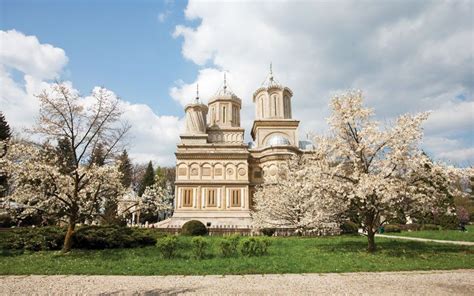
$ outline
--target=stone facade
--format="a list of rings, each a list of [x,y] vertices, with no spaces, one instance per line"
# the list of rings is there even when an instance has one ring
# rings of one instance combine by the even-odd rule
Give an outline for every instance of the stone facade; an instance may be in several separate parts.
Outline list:
[[[241,99],[227,89],[226,83],[209,102],[207,106],[198,99],[185,107],[186,117],[186,131],[181,136],[181,141],[177,147],[176,157],[175,210],[168,227],[180,227],[188,220],[199,220],[209,227],[218,228],[252,228],[251,211],[253,193],[257,185],[261,184],[265,178],[270,178],[277,174],[279,165],[294,154],[303,153],[299,146],[298,135],[299,121],[292,119],[291,103],[292,91],[288,88],[276,83],[271,74],[262,87],[255,91],[253,95],[256,111],[256,116],[251,133],[254,142],[244,143],[244,129],[240,127]]]

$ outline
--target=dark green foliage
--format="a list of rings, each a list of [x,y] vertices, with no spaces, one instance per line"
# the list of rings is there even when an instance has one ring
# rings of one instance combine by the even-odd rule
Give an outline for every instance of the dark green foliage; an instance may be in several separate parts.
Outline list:
[[[176,176],[175,175],[176,171],[175,167],[158,167],[155,171],[156,179],[160,187],[164,188],[169,184],[173,194],[174,192],[174,184]]]
[[[6,142],[10,139],[11,135],[11,131],[9,126],[2,112],[0,112],[0,141],[6,141]],[[0,174],[0,197],[5,195],[7,194],[8,184],[7,176],[1,173]],[[5,157],[7,148],[5,144],[5,146],[0,146],[0,157]]]
[[[268,248],[270,244],[270,240],[264,238],[258,237],[249,237],[242,239],[240,243],[240,248],[242,255],[247,256],[262,256],[267,254],[268,252]]]
[[[219,248],[221,253],[223,257],[228,257],[237,256],[238,254],[238,245],[241,237],[238,235],[232,235],[222,239],[219,243]]]
[[[120,161],[119,170],[122,174],[121,181],[122,185],[125,189],[130,187],[132,183],[133,167],[130,159],[126,150],[124,150],[118,159]]]
[[[98,166],[103,166],[105,163],[106,155],[107,153],[103,144],[99,142],[94,148],[90,159],[90,164],[94,164]]]
[[[47,250],[58,250],[62,248],[66,230],[65,228],[53,227],[39,227],[35,228],[30,227],[26,228],[18,228],[7,231],[0,243],[0,249],[12,249],[36,251]]]
[[[389,225],[385,225],[384,228],[385,233],[397,233],[401,232],[401,229],[399,225],[393,224],[387,224]]]
[[[194,258],[199,259],[204,259],[206,255],[206,251],[209,245],[207,241],[202,237],[198,236],[200,237],[193,237],[191,241],[192,245],[192,250]]]
[[[343,234],[357,234],[358,232],[358,225],[351,221],[346,221],[341,224],[342,235]]]
[[[440,227],[438,225],[430,224],[425,224],[421,226],[421,230],[439,230]]]
[[[146,246],[155,244],[156,240],[154,237],[140,229],[110,225],[112,226],[88,226],[80,227],[75,233],[73,239],[73,247],[83,249],[98,249],[121,248],[129,248]]]
[[[2,112],[0,110],[0,141],[8,140],[11,136],[11,130]]]
[[[57,145],[55,149],[55,153],[57,156],[57,163],[59,167],[62,174],[69,174],[74,171],[76,167],[75,162],[73,149],[69,139],[65,138],[61,138],[60,140],[59,138]]]
[[[149,162],[144,175],[140,183],[138,190],[138,196],[142,196],[146,188],[146,187],[150,186],[154,184],[154,180],[155,176],[153,166],[151,161]]]
[[[174,258],[178,249],[178,240],[176,236],[166,236],[158,240],[157,244],[156,244],[163,258],[168,259]]]
[[[198,236],[207,235],[208,231],[206,227],[202,222],[195,220],[190,220],[183,225],[181,229],[181,234],[183,235]]]
[[[264,228],[260,230],[263,235],[271,237],[275,233],[276,229],[274,228]]]

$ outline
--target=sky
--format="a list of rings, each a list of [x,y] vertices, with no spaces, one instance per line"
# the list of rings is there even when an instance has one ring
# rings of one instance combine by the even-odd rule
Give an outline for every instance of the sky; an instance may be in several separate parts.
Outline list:
[[[266,77],[271,62],[276,80],[293,90],[293,118],[300,120],[300,139],[310,132],[327,133],[328,104],[332,95],[351,89],[362,89],[366,105],[375,109],[376,119],[389,126],[401,114],[431,111],[430,117],[424,126],[423,148],[435,159],[462,166],[474,164],[474,21],[473,1],[275,1],[123,1],[50,1],[0,0],[0,109],[17,133],[35,122],[39,105],[34,95],[56,80],[69,82],[86,97],[95,86],[104,86],[122,99],[125,119],[133,125],[129,135],[129,153],[135,162],[153,161],[158,165],[174,165],[174,152],[183,128],[183,107],[195,97],[195,85],[199,82],[201,98],[206,101],[218,90],[226,71],[230,87],[242,100],[242,124],[246,129],[246,140],[251,141],[249,132],[254,116],[252,95]]]

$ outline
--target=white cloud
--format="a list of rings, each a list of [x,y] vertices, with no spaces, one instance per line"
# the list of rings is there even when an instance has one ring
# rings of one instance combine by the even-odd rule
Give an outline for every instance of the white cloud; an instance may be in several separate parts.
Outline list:
[[[5,115],[8,122],[17,132],[21,132],[23,128],[31,126],[35,121],[39,108],[39,103],[35,95],[50,87],[50,79],[59,78],[67,63],[68,59],[63,49],[47,44],[41,44],[35,36],[27,36],[19,32],[13,31],[0,31],[0,102],[1,110]],[[182,122],[178,117],[170,116],[159,116],[146,105],[134,104],[123,100],[122,105],[124,112],[123,117],[132,125],[129,141],[129,153],[132,159],[138,162],[145,162],[151,160],[160,165],[173,165],[175,161],[173,154],[178,138],[179,130],[182,126]],[[13,77],[14,71],[20,72],[23,76],[22,80]],[[89,96],[84,98],[84,104],[88,103]],[[71,87],[73,83],[66,81]]]
[[[63,49],[55,47],[49,44],[41,44],[35,36],[27,36],[15,30],[0,31],[0,59],[3,66],[16,69],[24,73],[27,73],[36,78],[41,79],[51,79],[58,78],[60,72],[67,63],[68,59]]]
[[[189,20],[200,20],[200,24],[195,27],[180,25],[176,27],[174,34],[175,38],[183,38],[182,55],[202,67],[194,81],[188,83],[180,82],[170,90],[171,96],[183,105],[193,97],[193,85],[198,82],[202,87],[203,93],[213,93],[217,89],[214,80],[222,70],[226,70],[234,77],[230,82],[236,93],[243,99],[244,107],[242,116],[246,121],[245,127],[248,133],[254,113],[251,95],[267,74],[268,64],[272,61],[277,79],[294,90],[293,106],[294,118],[301,120],[300,138],[309,130],[323,132],[326,128],[325,119],[329,113],[328,102],[332,93],[351,88],[363,89],[368,105],[375,108],[380,120],[388,120],[402,113],[434,110],[426,125],[427,137],[465,137],[472,133],[473,95],[474,82],[472,73],[474,52],[472,18],[473,3],[469,1],[444,2],[440,1],[396,2],[392,1],[278,2],[252,2],[248,3],[222,2],[205,3],[191,0],[184,13]],[[459,150],[472,148],[472,141],[459,141]],[[439,151],[436,157],[448,158],[448,154]],[[469,153],[461,153],[467,158]]]

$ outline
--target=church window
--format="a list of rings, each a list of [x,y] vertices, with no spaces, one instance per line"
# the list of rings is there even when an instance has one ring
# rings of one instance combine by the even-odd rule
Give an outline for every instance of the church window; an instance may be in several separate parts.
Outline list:
[[[190,207],[192,206],[193,198],[193,190],[191,189],[183,189],[183,207]]]
[[[241,190],[239,189],[232,189],[231,192],[231,206],[234,207],[240,207],[241,203]]]
[[[226,121],[226,108],[224,105],[222,110],[223,113],[222,115],[223,121],[224,124]]]
[[[214,207],[216,206],[217,198],[216,189],[208,189],[207,194],[207,206],[210,207]]]
[[[273,96],[273,105],[274,109],[273,110],[274,112],[274,116],[277,116],[277,97],[275,96]]]

